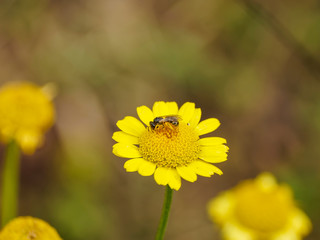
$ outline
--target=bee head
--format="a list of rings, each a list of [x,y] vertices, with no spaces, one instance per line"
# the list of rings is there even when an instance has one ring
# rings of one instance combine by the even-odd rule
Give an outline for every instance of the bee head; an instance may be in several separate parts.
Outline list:
[[[158,123],[153,122],[155,121],[150,121],[150,123],[149,123],[151,128],[154,129],[155,129],[155,128],[157,124]]]

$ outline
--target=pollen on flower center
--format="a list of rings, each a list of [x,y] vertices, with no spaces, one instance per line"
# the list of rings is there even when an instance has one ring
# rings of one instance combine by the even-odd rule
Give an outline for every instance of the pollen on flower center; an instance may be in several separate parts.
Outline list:
[[[198,155],[200,151],[200,147],[198,143],[199,137],[193,129],[185,123],[181,122],[178,126],[171,126],[167,123],[165,123],[169,125],[160,126],[154,130],[148,129],[142,134],[139,140],[139,150],[143,158],[148,161],[155,163],[157,167],[161,167],[174,168],[180,166],[185,166],[194,161],[198,159]]]
[[[237,218],[243,225],[262,233],[273,232],[278,230],[284,227],[288,220],[291,211],[293,207],[291,192],[287,188],[283,186],[276,189],[262,191],[261,189],[257,189],[252,183],[245,183],[238,187],[236,193],[237,199],[237,203],[235,209],[235,214]]]

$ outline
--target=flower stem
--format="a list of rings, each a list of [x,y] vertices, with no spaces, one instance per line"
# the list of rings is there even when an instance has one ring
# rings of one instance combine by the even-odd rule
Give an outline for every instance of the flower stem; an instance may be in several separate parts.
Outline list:
[[[20,165],[19,163],[20,155],[19,148],[15,141],[11,141],[7,146],[4,163],[2,177],[2,204],[1,223],[3,227],[7,222],[16,217],[17,211],[18,198],[19,178],[19,169]]]
[[[158,228],[157,234],[156,236],[156,240],[161,240],[163,239],[167,223],[170,210],[170,206],[171,206],[173,190],[167,185],[166,187],[165,198],[164,200],[162,214]]]

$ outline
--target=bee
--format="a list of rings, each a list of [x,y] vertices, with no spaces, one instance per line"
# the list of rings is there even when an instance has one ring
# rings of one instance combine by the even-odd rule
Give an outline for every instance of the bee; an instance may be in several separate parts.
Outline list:
[[[162,126],[167,125],[168,122],[174,126],[178,126],[179,124],[179,120],[181,120],[181,117],[177,115],[169,115],[165,116],[155,117],[153,121],[150,121],[150,126],[153,131],[157,126]]]

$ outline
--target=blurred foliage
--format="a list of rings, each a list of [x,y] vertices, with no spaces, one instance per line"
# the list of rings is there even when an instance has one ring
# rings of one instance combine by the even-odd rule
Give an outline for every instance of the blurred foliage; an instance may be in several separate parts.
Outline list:
[[[219,165],[224,172],[224,176],[198,180],[195,184],[184,183],[183,188],[175,194],[166,239],[183,240],[203,239],[219,239],[219,231],[213,227],[208,219],[205,207],[208,200],[219,192],[233,186],[242,179],[253,177],[263,171],[271,171],[282,181],[286,181],[292,186],[301,205],[312,219],[314,230],[306,239],[320,239],[320,209],[318,205],[320,198],[319,160],[320,122],[320,76],[318,67],[320,54],[320,4],[317,0],[296,1],[269,1],[260,3],[247,0],[211,1],[173,0],[91,1],[59,1],[43,0],[38,1],[4,0],[0,4],[0,82],[23,79],[42,84],[53,81],[59,90],[55,101],[58,115],[56,125],[47,136],[45,145],[33,157],[24,157],[22,166],[20,210],[21,215],[31,215],[42,218],[58,229],[64,239],[150,239],[154,236],[161,210],[164,188],[157,186],[151,178],[125,173],[123,166],[124,160],[111,155],[112,134],[116,129],[116,121],[128,115],[136,116],[135,107],[142,105],[152,106],[155,100],[177,101],[181,104],[186,101],[193,101],[202,108],[204,117],[217,117],[223,123],[215,135],[226,138],[230,147],[230,156],[228,161]]]

